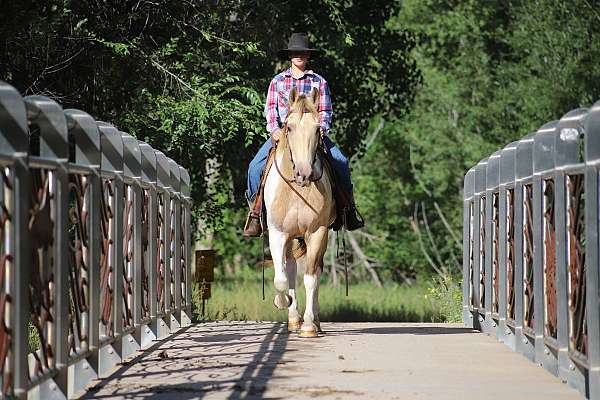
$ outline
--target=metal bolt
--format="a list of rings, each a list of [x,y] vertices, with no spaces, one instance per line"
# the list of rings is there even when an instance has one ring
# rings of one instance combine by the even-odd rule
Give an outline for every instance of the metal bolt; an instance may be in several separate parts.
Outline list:
[[[545,354],[548,355],[550,354],[550,350],[546,348],[544,351]]]
[[[575,370],[575,365],[572,363],[570,365],[569,363],[569,368],[572,372],[573,371]]]
[[[479,316],[479,322],[483,322],[484,318],[483,320],[483,317]]]
[[[505,334],[508,335],[510,334],[510,329],[507,328],[505,331]]]
[[[526,338],[522,338],[524,339],[522,340],[525,345],[526,343],[527,345],[528,341]]]
[[[129,339],[130,344],[131,343],[135,340],[131,337]]]
[[[492,324],[493,327],[496,327],[497,325],[494,321]]]
[[[472,319],[473,319],[473,315],[469,315],[469,318]]]
[[[149,334],[150,333],[150,329],[148,328],[146,328],[145,331],[146,334]]]
[[[164,326],[165,324],[162,320],[161,322],[161,326]]]

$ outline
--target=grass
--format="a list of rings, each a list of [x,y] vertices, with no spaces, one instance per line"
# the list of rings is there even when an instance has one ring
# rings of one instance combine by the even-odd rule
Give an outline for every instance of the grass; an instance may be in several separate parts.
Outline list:
[[[442,322],[450,320],[454,323],[455,305],[452,297],[453,293],[440,287],[438,282],[424,281],[412,286],[389,284],[380,289],[368,282],[351,285],[348,298],[343,287],[335,288],[322,277],[319,296],[321,320],[331,322],[360,322],[364,321],[379,322],[388,321],[407,322]],[[262,300],[262,292],[261,273],[252,270],[229,277],[218,276],[212,286],[212,298],[206,302],[205,317],[201,317],[201,305],[198,287],[194,289],[195,317],[199,320],[242,320],[287,321],[287,310],[278,310],[273,306],[274,289],[272,284],[273,272],[272,268],[265,271],[265,301]],[[296,287],[301,313],[305,303],[305,291],[300,278]],[[460,315],[460,298],[457,311]]]

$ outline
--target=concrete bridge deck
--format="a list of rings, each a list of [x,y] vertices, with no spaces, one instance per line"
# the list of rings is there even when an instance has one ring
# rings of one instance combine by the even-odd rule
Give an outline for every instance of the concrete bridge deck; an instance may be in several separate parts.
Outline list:
[[[545,371],[490,337],[455,324],[359,323],[322,323],[326,334],[316,339],[301,339],[295,334],[288,334],[285,324],[269,322],[222,322],[192,325],[126,363],[108,379],[100,381],[84,398],[117,399],[281,399],[320,398],[327,399],[367,398],[372,399],[545,399],[582,399],[581,395]]]

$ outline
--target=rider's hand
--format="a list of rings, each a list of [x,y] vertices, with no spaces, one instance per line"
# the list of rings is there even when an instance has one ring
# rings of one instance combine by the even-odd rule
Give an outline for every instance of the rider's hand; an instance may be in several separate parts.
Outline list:
[[[271,133],[271,138],[273,142],[273,143],[277,143],[280,139],[281,131],[280,129],[277,129]]]

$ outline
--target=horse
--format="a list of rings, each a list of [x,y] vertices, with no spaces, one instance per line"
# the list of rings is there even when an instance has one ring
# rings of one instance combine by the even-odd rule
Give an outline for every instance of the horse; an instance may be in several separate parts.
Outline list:
[[[333,180],[333,173],[318,154],[318,148],[321,140],[318,114],[319,92],[314,87],[309,96],[299,92],[293,87],[289,95],[289,112],[279,141],[276,145],[274,165],[269,169],[264,188],[264,194],[269,243],[274,268],[275,306],[280,309],[288,308],[288,330],[299,330],[299,337],[317,337],[321,331],[318,300],[319,280],[323,266],[323,258],[328,244],[328,228],[335,219],[335,207],[332,188]],[[304,256],[305,271],[303,279],[306,292],[306,305],[303,319],[298,311],[295,288],[297,269],[297,262],[293,248],[294,239],[301,238],[300,242],[305,248]]]

